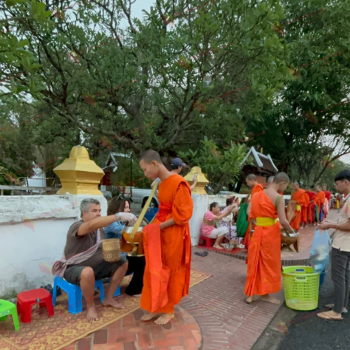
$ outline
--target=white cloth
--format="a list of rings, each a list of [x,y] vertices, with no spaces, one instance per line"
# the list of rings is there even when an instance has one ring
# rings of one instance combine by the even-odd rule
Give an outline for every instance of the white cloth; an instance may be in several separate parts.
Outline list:
[[[227,227],[220,227],[215,229],[214,229],[209,236],[209,238],[216,238],[220,236],[226,235],[229,232]]]

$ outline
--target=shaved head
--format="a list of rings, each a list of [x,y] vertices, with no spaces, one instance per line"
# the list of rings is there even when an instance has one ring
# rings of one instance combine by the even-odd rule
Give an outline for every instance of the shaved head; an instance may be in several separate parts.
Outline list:
[[[246,178],[246,181],[257,181],[256,178],[257,177],[253,174],[249,174]]]
[[[299,186],[299,183],[298,182],[294,182],[293,185],[295,185]]]
[[[274,179],[274,176],[270,176],[267,180],[267,184],[269,185],[269,184],[273,183]]]
[[[288,175],[286,173],[282,172],[278,173],[274,176],[273,182],[274,184],[289,183],[290,180]]]
[[[144,162],[148,164],[152,163],[152,161],[154,161],[158,163],[162,164],[162,162],[159,153],[153,150],[148,150],[144,152],[140,155],[139,161],[143,160]]]

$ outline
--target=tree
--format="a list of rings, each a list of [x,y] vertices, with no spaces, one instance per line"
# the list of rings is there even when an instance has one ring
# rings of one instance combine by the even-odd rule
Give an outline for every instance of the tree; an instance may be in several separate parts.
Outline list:
[[[205,137],[201,144],[202,147],[197,150],[190,150],[186,152],[180,152],[180,156],[189,161],[190,165],[199,165],[204,173],[206,173],[209,181],[215,184],[214,192],[217,193],[221,190],[224,185],[234,184],[238,178],[243,166],[243,161],[246,155],[247,151],[246,147],[243,145],[238,145],[231,143],[230,147],[225,148],[222,152],[212,139],[211,141]]]
[[[70,0],[64,0],[55,8],[50,18],[54,23],[53,27],[39,28],[38,24],[25,18],[15,23],[28,40],[30,49],[35,54],[40,65],[37,69],[36,78],[43,82],[40,96],[30,90],[30,80],[27,75],[16,77],[16,81],[27,87],[30,94],[37,102],[45,102],[57,120],[64,120],[83,131],[84,144],[94,148],[100,139],[108,138],[111,143],[139,154],[142,150],[153,147],[163,154],[171,154],[194,147],[205,135],[225,145],[233,139],[240,139],[247,119],[259,109],[264,101],[268,101],[278,89],[283,87],[288,71],[283,59],[283,45],[271,25],[283,15],[278,2],[272,0],[261,3],[245,1],[213,2],[192,1],[190,6],[183,1],[156,1],[156,7],[145,13],[145,20],[132,19],[131,1],[121,0],[115,3],[104,0],[93,0],[78,4]],[[4,69],[14,75],[17,71],[11,62],[6,62]],[[10,16],[17,17],[17,12],[11,8],[3,10]],[[129,21],[127,29],[119,29],[122,19]],[[12,90],[18,98],[24,99],[22,91]]]
[[[286,55],[292,78],[283,91],[275,96],[274,104],[266,104],[255,120],[249,121],[249,128],[252,132],[256,133],[262,130],[266,131],[259,142],[266,152],[271,154],[279,169],[286,172],[295,169],[295,179],[311,184],[317,182],[330,164],[350,150],[349,126],[350,118],[348,99],[350,86],[350,67],[348,63],[349,48],[348,35],[350,28],[350,11],[346,2],[338,1],[330,3],[323,1],[315,1],[301,2],[292,0],[281,3],[286,12],[287,22],[282,22],[284,30],[281,36],[287,48]]]

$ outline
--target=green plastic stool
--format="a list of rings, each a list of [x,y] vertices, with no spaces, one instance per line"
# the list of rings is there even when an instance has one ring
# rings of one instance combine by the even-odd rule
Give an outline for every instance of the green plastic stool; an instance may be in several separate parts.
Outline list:
[[[7,321],[9,313],[10,315],[11,313],[13,320],[13,321],[15,328],[16,331],[19,330],[19,321],[17,312],[16,305],[8,301],[0,299],[0,321]]]

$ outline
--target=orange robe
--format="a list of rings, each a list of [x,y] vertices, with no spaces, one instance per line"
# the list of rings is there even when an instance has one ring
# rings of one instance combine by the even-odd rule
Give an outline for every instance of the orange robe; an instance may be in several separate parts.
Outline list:
[[[310,202],[309,196],[308,195],[306,191],[304,193],[304,204],[302,208],[301,209],[301,222],[307,224],[308,222],[308,209]]]
[[[297,206],[294,219],[290,222],[291,227],[296,230],[298,231],[299,229],[300,224],[301,220],[302,206],[299,211],[298,209],[298,205],[301,206],[303,205],[304,206],[306,202],[305,195],[305,190],[301,189],[299,189],[299,190],[293,193],[292,196],[291,200],[295,201],[297,202]]]
[[[143,288],[141,298],[141,308],[149,312],[164,313],[174,313],[174,306],[180,302],[181,298],[187,295],[189,290],[190,276],[191,250],[191,241],[189,223],[193,210],[193,202],[190,187],[185,179],[177,174],[173,174],[159,184],[158,197],[160,202],[159,211],[154,221],[155,225],[173,218],[176,224],[160,230],[161,246],[160,251],[153,249],[152,241],[157,239],[151,236],[159,234],[159,226],[149,225],[144,228],[144,233],[146,264],[143,282]],[[164,289],[164,281],[166,281],[165,270],[169,271],[169,279],[167,285]],[[158,263],[161,258],[161,264]]]
[[[248,227],[245,235],[244,242],[243,244],[248,251],[249,245],[251,234],[251,229],[250,217],[248,217]],[[261,184],[256,184],[258,185],[255,185],[251,192],[250,199],[249,197],[249,202],[251,202],[253,195],[262,191],[263,191],[263,188]]]
[[[256,226],[254,233],[251,240],[248,252],[248,269],[244,293],[248,296],[257,295],[263,295],[278,292],[281,288],[281,227],[278,221],[271,226]],[[277,219],[278,215],[275,206],[265,192],[261,192],[252,197],[251,214],[251,218],[256,218],[260,217]]]
[[[317,193],[315,199],[315,205],[318,205],[318,208],[320,214],[322,206],[325,202],[325,192],[323,191],[321,191]]]

